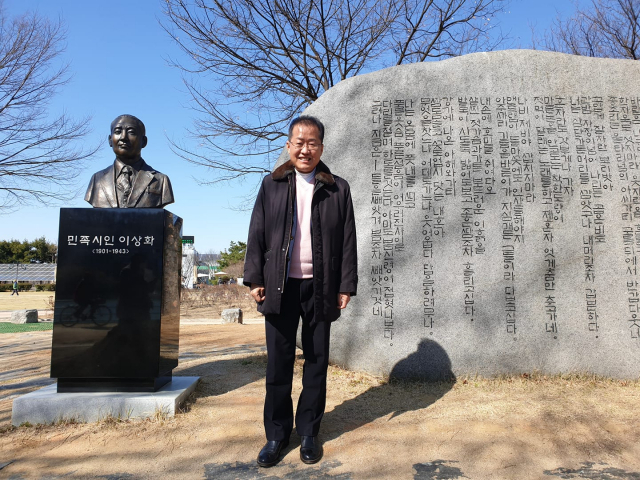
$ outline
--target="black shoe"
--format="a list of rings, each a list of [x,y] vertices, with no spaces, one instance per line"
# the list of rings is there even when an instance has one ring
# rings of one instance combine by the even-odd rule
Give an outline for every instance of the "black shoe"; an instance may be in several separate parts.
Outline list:
[[[258,465],[262,467],[270,467],[275,465],[278,463],[280,455],[282,451],[289,444],[288,439],[283,441],[268,441],[259,453],[257,460]]]
[[[302,436],[301,439],[300,457],[303,463],[308,464],[313,464],[317,462],[322,458],[323,454],[323,450],[321,445],[316,436]]]

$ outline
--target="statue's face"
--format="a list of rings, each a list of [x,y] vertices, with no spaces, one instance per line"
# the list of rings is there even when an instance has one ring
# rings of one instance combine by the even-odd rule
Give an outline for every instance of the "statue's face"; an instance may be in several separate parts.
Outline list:
[[[109,144],[118,158],[125,163],[134,163],[140,158],[141,150],[147,145],[147,139],[142,132],[137,121],[129,117],[120,117],[113,126],[110,134],[108,138]]]

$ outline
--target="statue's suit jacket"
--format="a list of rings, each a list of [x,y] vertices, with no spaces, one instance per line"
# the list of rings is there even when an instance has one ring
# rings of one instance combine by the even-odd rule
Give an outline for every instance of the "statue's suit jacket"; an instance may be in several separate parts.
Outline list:
[[[171,184],[168,177],[152,168],[143,160],[139,171],[136,176],[128,202],[127,208],[161,208],[174,202]],[[96,173],[92,177],[85,196],[85,201],[89,202],[95,208],[118,208],[118,203],[115,184],[115,161],[114,164]]]

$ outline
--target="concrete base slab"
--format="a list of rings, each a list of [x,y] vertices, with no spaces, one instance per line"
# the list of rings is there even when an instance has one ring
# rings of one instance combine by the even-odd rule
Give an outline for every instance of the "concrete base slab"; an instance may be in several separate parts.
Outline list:
[[[152,417],[158,412],[167,416],[174,416],[176,411],[194,390],[200,377],[173,377],[172,381],[156,392],[95,392],[73,393],[57,393],[57,384],[53,384],[38,390],[14,399],[12,409],[12,425],[17,426],[27,422],[33,425],[38,424],[50,424],[62,421],[73,420],[79,422],[95,422],[110,416],[123,419],[144,418]]]

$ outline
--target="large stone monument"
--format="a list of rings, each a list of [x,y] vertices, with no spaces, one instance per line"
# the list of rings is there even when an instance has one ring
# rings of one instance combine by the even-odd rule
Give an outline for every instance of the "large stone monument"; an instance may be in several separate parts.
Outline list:
[[[318,116],[327,126],[323,161],[351,184],[358,226],[359,292],[332,330],[332,362],[379,374],[436,379],[449,375],[531,372],[589,372],[617,377],[637,378],[640,371],[640,145],[640,62],[586,58],[554,53],[521,50],[474,54],[448,60],[395,67],[343,81],[326,93],[303,113]]]

